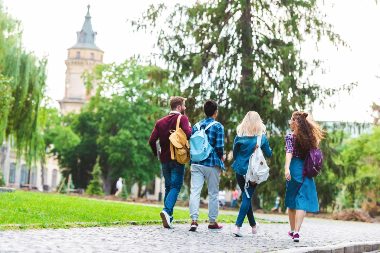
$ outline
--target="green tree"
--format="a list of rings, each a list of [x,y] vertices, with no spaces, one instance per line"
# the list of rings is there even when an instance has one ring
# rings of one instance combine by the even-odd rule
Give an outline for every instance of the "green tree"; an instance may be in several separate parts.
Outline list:
[[[89,89],[96,80],[97,85],[96,94],[78,115],[69,115],[63,119],[63,125],[51,132],[55,150],[61,166],[68,169],[62,172],[66,178],[70,173],[76,188],[86,188],[91,178],[91,172],[98,156],[104,186],[104,192],[109,195],[112,191],[116,181],[120,177],[125,178],[125,187],[129,190],[134,183],[141,185],[148,183],[159,173],[159,165],[156,158],[152,154],[147,142],[156,119],[163,116],[166,112],[170,95],[175,94],[178,88],[169,78],[169,73],[155,66],[149,65],[145,66],[140,64],[136,60],[130,59],[120,65],[116,64],[100,65],[94,72],[85,75]],[[60,142],[66,140],[66,143]]]
[[[103,188],[103,183],[101,177],[101,168],[98,162],[97,162],[94,167],[93,171],[92,172],[92,179],[89,184],[86,190],[86,193],[92,195],[104,195]]]
[[[165,114],[168,107],[168,101],[171,94],[175,94],[177,88],[169,79],[169,73],[154,66],[145,66],[138,64],[136,60],[131,59],[120,65],[113,64],[100,66],[95,73],[98,85],[97,94],[91,101],[86,111],[94,113],[98,121],[97,147],[105,185],[105,192],[109,195],[117,178],[121,177],[125,178],[125,185],[129,190],[136,181],[139,185],[150,182],[159,171],[157,159],[153,156],[147,143],[156,119]]]
[[[39,135],[39,115],[39,108],[44,97],[46,76],[46,60],[39,60],[31,53],[25,51],[22,46],[21,40],[22,30],[21,32],[20,22],[14,19],[7,13],[4,10],[2,2],[0,2],[0,102],[0,115],[1,119],[0,128],[0,144],[5,139],[12,139],[12,143],[18,152],[18,156],[24,155],[29,164],[41,153],[37,150],[41,143],[41,139]]]
[[[191,6],[178,4],[169,12],[164,4],[150,7],[140,20],[131,22],[138,29],[152,32],[157,35],[156,45],[160,53],[156,54],[160,61],[164,62],[169,70],[173,72],[173,79],[181,84],[181,89],[186,97],[190,97],[188,107],[188,114],[193,121],[199,120],[203,115],[201,106],[205,99],[211,98],[217,101],[220,107],[218,120],[225,126],[227,154],[231,151],[237,125],[247,111],[252,110],[257,111],[263,118],[271,134],[270,142],[276,153],[270,161],[271,173],[271,180],[257,190],[258,194],[265,195],[268,200],[284,192],[283,168],[284,162],[284,135],[288,126],[287,122],[294,110],[309,109],[314,102],[339,90],[325,90],[311,81],[312,74],[317,71],[321,63],[320,59],[314,59],[311,63],[302,58],[301,51],[304,40],[313,41],[317,44],[324,38],[336,45],[345,45],[338,34],[332,32],[332,26],[325,21],[325,17],[320,8],[320,1],[246,0],[214,1],[198,1]],[[221,181],[221,187],[235,186],[234,172],[229,168]],[[341,87],[349,90],[352,86]],[[225,164],[229,167],[231,159]]]
[[[360,207],[361,203],[366,200],[371,202],[378,203],[380,202],[380,145],[380,128],[376,126],[371,133],[363,134],[357,138],[352,139],[345,143],[341,153],[341,164],[344,168],[344,175],[341,185],[345,199],[344,203],[348,206],[341,206],[344,207]]]

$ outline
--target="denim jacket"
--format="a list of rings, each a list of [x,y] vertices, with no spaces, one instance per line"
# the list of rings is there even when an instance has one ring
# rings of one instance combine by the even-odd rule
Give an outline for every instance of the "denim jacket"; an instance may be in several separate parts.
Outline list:
[[[232,167],[237,174],[244,175],[247,173],[248,166],[250,157],[253,152],[257,142],[257,136],[236,136],[234,140],[233,151],[233,155],[234,161]],[[272,157],[272,150],[269,145],[267,137],[263,134],[260,146],[263,152],[264,156],[268,157]]]

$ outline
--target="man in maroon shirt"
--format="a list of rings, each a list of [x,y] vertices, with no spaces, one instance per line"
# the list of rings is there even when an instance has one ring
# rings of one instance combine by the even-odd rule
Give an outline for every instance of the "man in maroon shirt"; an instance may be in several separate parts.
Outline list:
[[[161,149],[159,157],[162,167],[163,174],[165,181],[165,186],[164,207],[160,214],[164,228],[172,228],[173,210],[179,193],[183,183],[185,166],[171,159],[169,138],[171,130],[175,130],[178,116],[182,115],[180,122],[180,127],[185,133],[188,139],[190,138],[192,130],[188,118],[184,114],[186,108],[185,103],[186,99],[182,97],[172,97],[170,101],[171,112],[166,116],[157,121],[149,140],[152,151],[155,156],[157,155],[157,148],[156,143],[158,139]]]

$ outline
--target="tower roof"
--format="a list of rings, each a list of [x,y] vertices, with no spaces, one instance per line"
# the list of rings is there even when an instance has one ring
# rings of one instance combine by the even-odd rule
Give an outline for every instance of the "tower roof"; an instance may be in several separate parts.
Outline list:
[[[95,41],[95,36],[98,34],[92,30],[91,18],[89,10],[90,9],[90,5],[88,5],[87,8],[87,13],[85,17],[85,20],[82,27],[81,31],[77,32],[77,40],[76,44],[72,47],[70,48],[93,49],[102,51],[96,46]]]

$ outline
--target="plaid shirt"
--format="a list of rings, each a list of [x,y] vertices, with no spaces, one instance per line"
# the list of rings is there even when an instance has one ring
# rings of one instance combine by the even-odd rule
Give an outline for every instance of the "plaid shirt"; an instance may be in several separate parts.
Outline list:
[[[285,140],[285,147],[286,153],[292,153],[293,157],[297,158],[301,158],[301,153],[296,149],[295,140],[295,136],[291,133],[290,133],[286,135]]]
[[[225,169],[223,161],[220,159],[223,157],[224,151],[224,128],[222,124],[218,122],[210,127],[206,132],[210,144],[213,148],[213,150],[207,159],[204,160],[199,162],[190,162],[193,164],[198,164],[209,167],[218,167],[224,170]],[[209,117],[199,122],[200,128],[204,128],[209,124],[214,121],[215,121],[213,118]],[[192,134],[198,130],[193,125],[192,130]]]

